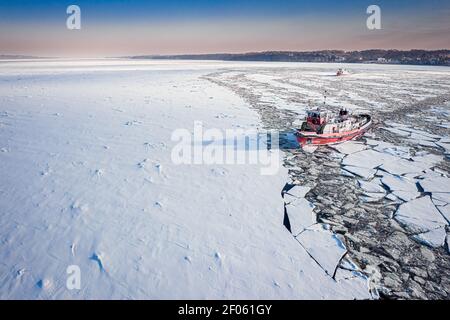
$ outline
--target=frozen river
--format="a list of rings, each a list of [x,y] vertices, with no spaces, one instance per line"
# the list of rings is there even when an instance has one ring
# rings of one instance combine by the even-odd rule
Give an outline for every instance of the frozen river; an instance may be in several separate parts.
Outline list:
[[[369,299],[384,295],[390,297],[425,297],[448,298],[450,291],[448,242],[450,190],[448,178],[450,72],[448,68],[368,65],[348,65],[350,76],[334,77],[338,64],[125,60],[105,59],[101,60],[76,60],[0,61],[0,298],[89,299],[105,298],[158,299],[194,298],[223,299]],[[195,122],[221,133],[231,129],[293,131],[309,106],[323,104],[325,94],[328,109],[343,107],[371,112],[376,120],[376,126],[365,138],[338,146],[307,150],[283,150],[280,154],[280,167],[274,174],[262,175],[261,164],[176,164],[173,159],[174,133],[180,130],[195,131]],[[72,279],[71,266],[79,273],[79,286],[73,289],[67,282]]]

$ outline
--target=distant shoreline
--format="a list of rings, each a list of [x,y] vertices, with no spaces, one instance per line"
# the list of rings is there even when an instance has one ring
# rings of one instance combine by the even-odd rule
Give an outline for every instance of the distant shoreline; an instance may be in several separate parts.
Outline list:
[[[401,65],[444,66],[450,66],[450,49],[430,50],[398,50],[392,49],[388,50],[376,49],[356,51],[330,50],[310,51],[271,51],[240,53],[187,54],[161,55],[140,55],[108,57],[99,57],[81,58],[86,60],[97,59],[135,59],[164,60],[195,60],[218,61],[265,62],[294,62],[317,63],[347,63]],[[57,59],[79,59],[75,57],[71,58],[67,57],[44,57],[25,55],[0,54],[0,61],[5,60],[34,60]]]
[[[450,66],[450,50],[446,49],[438,50],[390,50],[372,49],[374,50],[352,51],[332,50],[310,51],[272,51],[241,53],[193,54],[167,55],[143,55],[131,56],[125,57],[130,59],[189,60],[211,60],[234,61],[252,61],[256,62],[261,61],[284,62],[318,62],[343,63],[391,64],[410,65],[423,65]]]

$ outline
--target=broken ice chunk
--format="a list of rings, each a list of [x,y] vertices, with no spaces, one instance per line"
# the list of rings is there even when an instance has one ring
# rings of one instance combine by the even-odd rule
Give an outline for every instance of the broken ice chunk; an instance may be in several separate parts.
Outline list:
[[[438,146],[433,142],[426,140],[417,140],[419,145],[428,147],[432,147],[437,148]]]
[[[427,178],[419,182],[421,186],[424,190],[426,192],[446,192],[450,193],[450,178],[444,177],[435,177],[431,178]]]
[[[363,178],[365,179],[369,179],[375,175],[376,171],[375,169],[359,167],[355,166],[348,166],[348,165],[343,168],[343,169],[353,174]]]
[[[442,156],[440,156],[423,152],[424,153],[419,153],[414,157],[412,159],[416,164],[418,169],[420,167],[420,171],[431,168],[431,167],[443,160]]]
[[[446,193],[434,192],[432,195],[433,201],[437,200],[443,202],[445,203],[443,204],[449,204],[450,202],[450,193]]]
[[[303,198],[299,198],[293,203],[285,206],[286,210],[288,216],[292,234],[297,235],[306,228],[316,223],[316,216],[313,211],[314,205],[307,200]]]
[[[416,141],[422,142],[423,141],[427,141],[431,142],[436,141],[436,138],[432,138],[422,135],[423,134],[412,133],[410,137],[411,140]]]
[[[397,135],[405,137],[410,135],[410,133],[406,131],[395,128],[382,127],[381,129],[388,131]]]
[[[334,279],[338,282],[349,280],[357,278],[364,280],[364,282],[367,282],[367,277],[365,276],[360,272],[356,271],[352,271],[345,269],[337,268],[336,273]]]
[[[385,142],[383,142],[377,146],[376,145],[373,149],[376,151],[380,151],[378,152],[395,157],[406,158],[410,157],[409,147],[396,146]]]
[[[428,196],[424,196],[424,197],[412,200],[401,205],[400,206],[394,216],[396,220],[406,226],[411,232],[425,232],[445,226],[447,222],[436,208]]]
[[[348,166],[354,166],[368,168],[373,168],[377,167],[381,165],[386,161],[396,159],[391,155],[379,152],[369,149],[353,153],[344,158],[342,164]]]
[[[440,228],[416,235],[413,236],[414,239],[419,242],[423,244],[433,248],[437,248],[443,246],[445,242],[446,236],[445,227],[440,227]]]
[[[341,169],[341,175],[347,177],[355,177],[355,175],[351,173],[350,172],[343,169]]]
[[[288,195],[298,198],[302,198],[305,197],[306,193],[308,193],[311,189],[310,187],[306,186],[301,186],[297,185],[290,189],[285,193],[285,196]]]
[[[308,253],[322,268],[328,275],[333,276],[336,269],[342,258],[346,253],[346,249],[343,243],[330,231],[325,229],[322,224],[316,224],[306,229],[296,237],[297,241],[301,244]]]
[[[384,195],[385,191],[384,189],[380,184],[380,179],[376,178],[378,179],[373,179],[372,181],[368,181],[358,180],[358,185],[359,183],[360,188],[369,193],[383,193]]]
[[[415,180],[410,178],[385,173],[381,179],[381,182],[389,188],[389,190],[393,191],[397,191],[416,192],[418,191]]]
[[[393,194],[398,198],[406,202],[410,201],[417,198],[421,195],[419,192],[401,191],[393,191],[392,194]]]
[[[384,198],[386,194],[385,193],[367,192],[366,191],[365,196],[361,197],[362,201],[367,202],[373,202],[378,201],[383,198]]]
[[[344,143],[333,145],[332,148],[333,148],[339,152],[347,155],[367,149],[366,145],[362,143],[353,141],[349,141]]]
[[[360,269],[357,265],[352,259],[347,256],[345,257],[343,257],[339,265],[339,267],[345,270],[354,271],[360,271]]]
[[[411,173],[419,173],[424,169],[428,168],[428,166],[424,166],[423,164],[414,162],[414,161],[402,159],[394,159],[396,160],[389,161],[383,164],[380,168],[389,173],[397,175],[403,175]]]

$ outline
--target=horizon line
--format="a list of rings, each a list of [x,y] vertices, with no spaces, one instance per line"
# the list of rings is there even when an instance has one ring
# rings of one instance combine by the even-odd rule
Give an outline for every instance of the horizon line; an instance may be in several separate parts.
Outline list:
[[[130,55],[99,55],[90,57],[64,56],[42,56],[23,53],[0,53],[0,57],[4,56],[13,57],[39,58],[44,59],[75,58],[82,58],[86,59],[95,58],[122,58],[146,56],[156,56],[154,57],[162,56],[179,56],[214,55],[239,55],[277,52],[278,53],[306,53],[321,52],[334,51],[346,53],[372,51],[396,51],[400,52],[423,51],[427,52],[444,51],[450,51],[450,48],[441,48],[427,49],[415,48],[403,49],[391,48],[387,49],[381,48],[373,48],[356,50],[342,49],[333,49],[306,50],[279,50],[275,49],[271,50],[253,51],[229,52],[213,52],[207,53],[203,52],[191,53],[171,53],[167,54],[147,53],[142,53]]]

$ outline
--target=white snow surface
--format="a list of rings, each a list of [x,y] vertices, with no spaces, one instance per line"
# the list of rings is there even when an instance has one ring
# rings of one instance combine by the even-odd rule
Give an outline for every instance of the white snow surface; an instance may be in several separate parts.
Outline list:
[[[447,225],[447,222],[441,214],[436,208],[429,196],[425,196],[410,201],[401,205],[394,216],[396,220],[405,225],[414,232],[427,232]]]
[[[0,241],[0,299],[161,299],[192,298],[223,299],[370,299],[367,282],[355,277],[336,281],[329,276],[345,249],[339,247],[330,232],[313,229],[297,238],[326,269],[318,265],[282,224],[283,205],[279,193],[287,179],[287,171],[281,168],[275,176],[261,175],[259,165],[174,165],[170,157],[172,145],[171,134],[177,127],[192,130],[194,121],[199,119],[207,128],[255,128],[261,125],[257,115],[239,98],[227,90],[202,79],[202,75],[235,65],[254,68],[262,64],[220,62],[96,60],[46,60],[42,61],[1,62],[0,77]],[[81,290],[66,289],[67,267],[78,265],[81,272]]]

